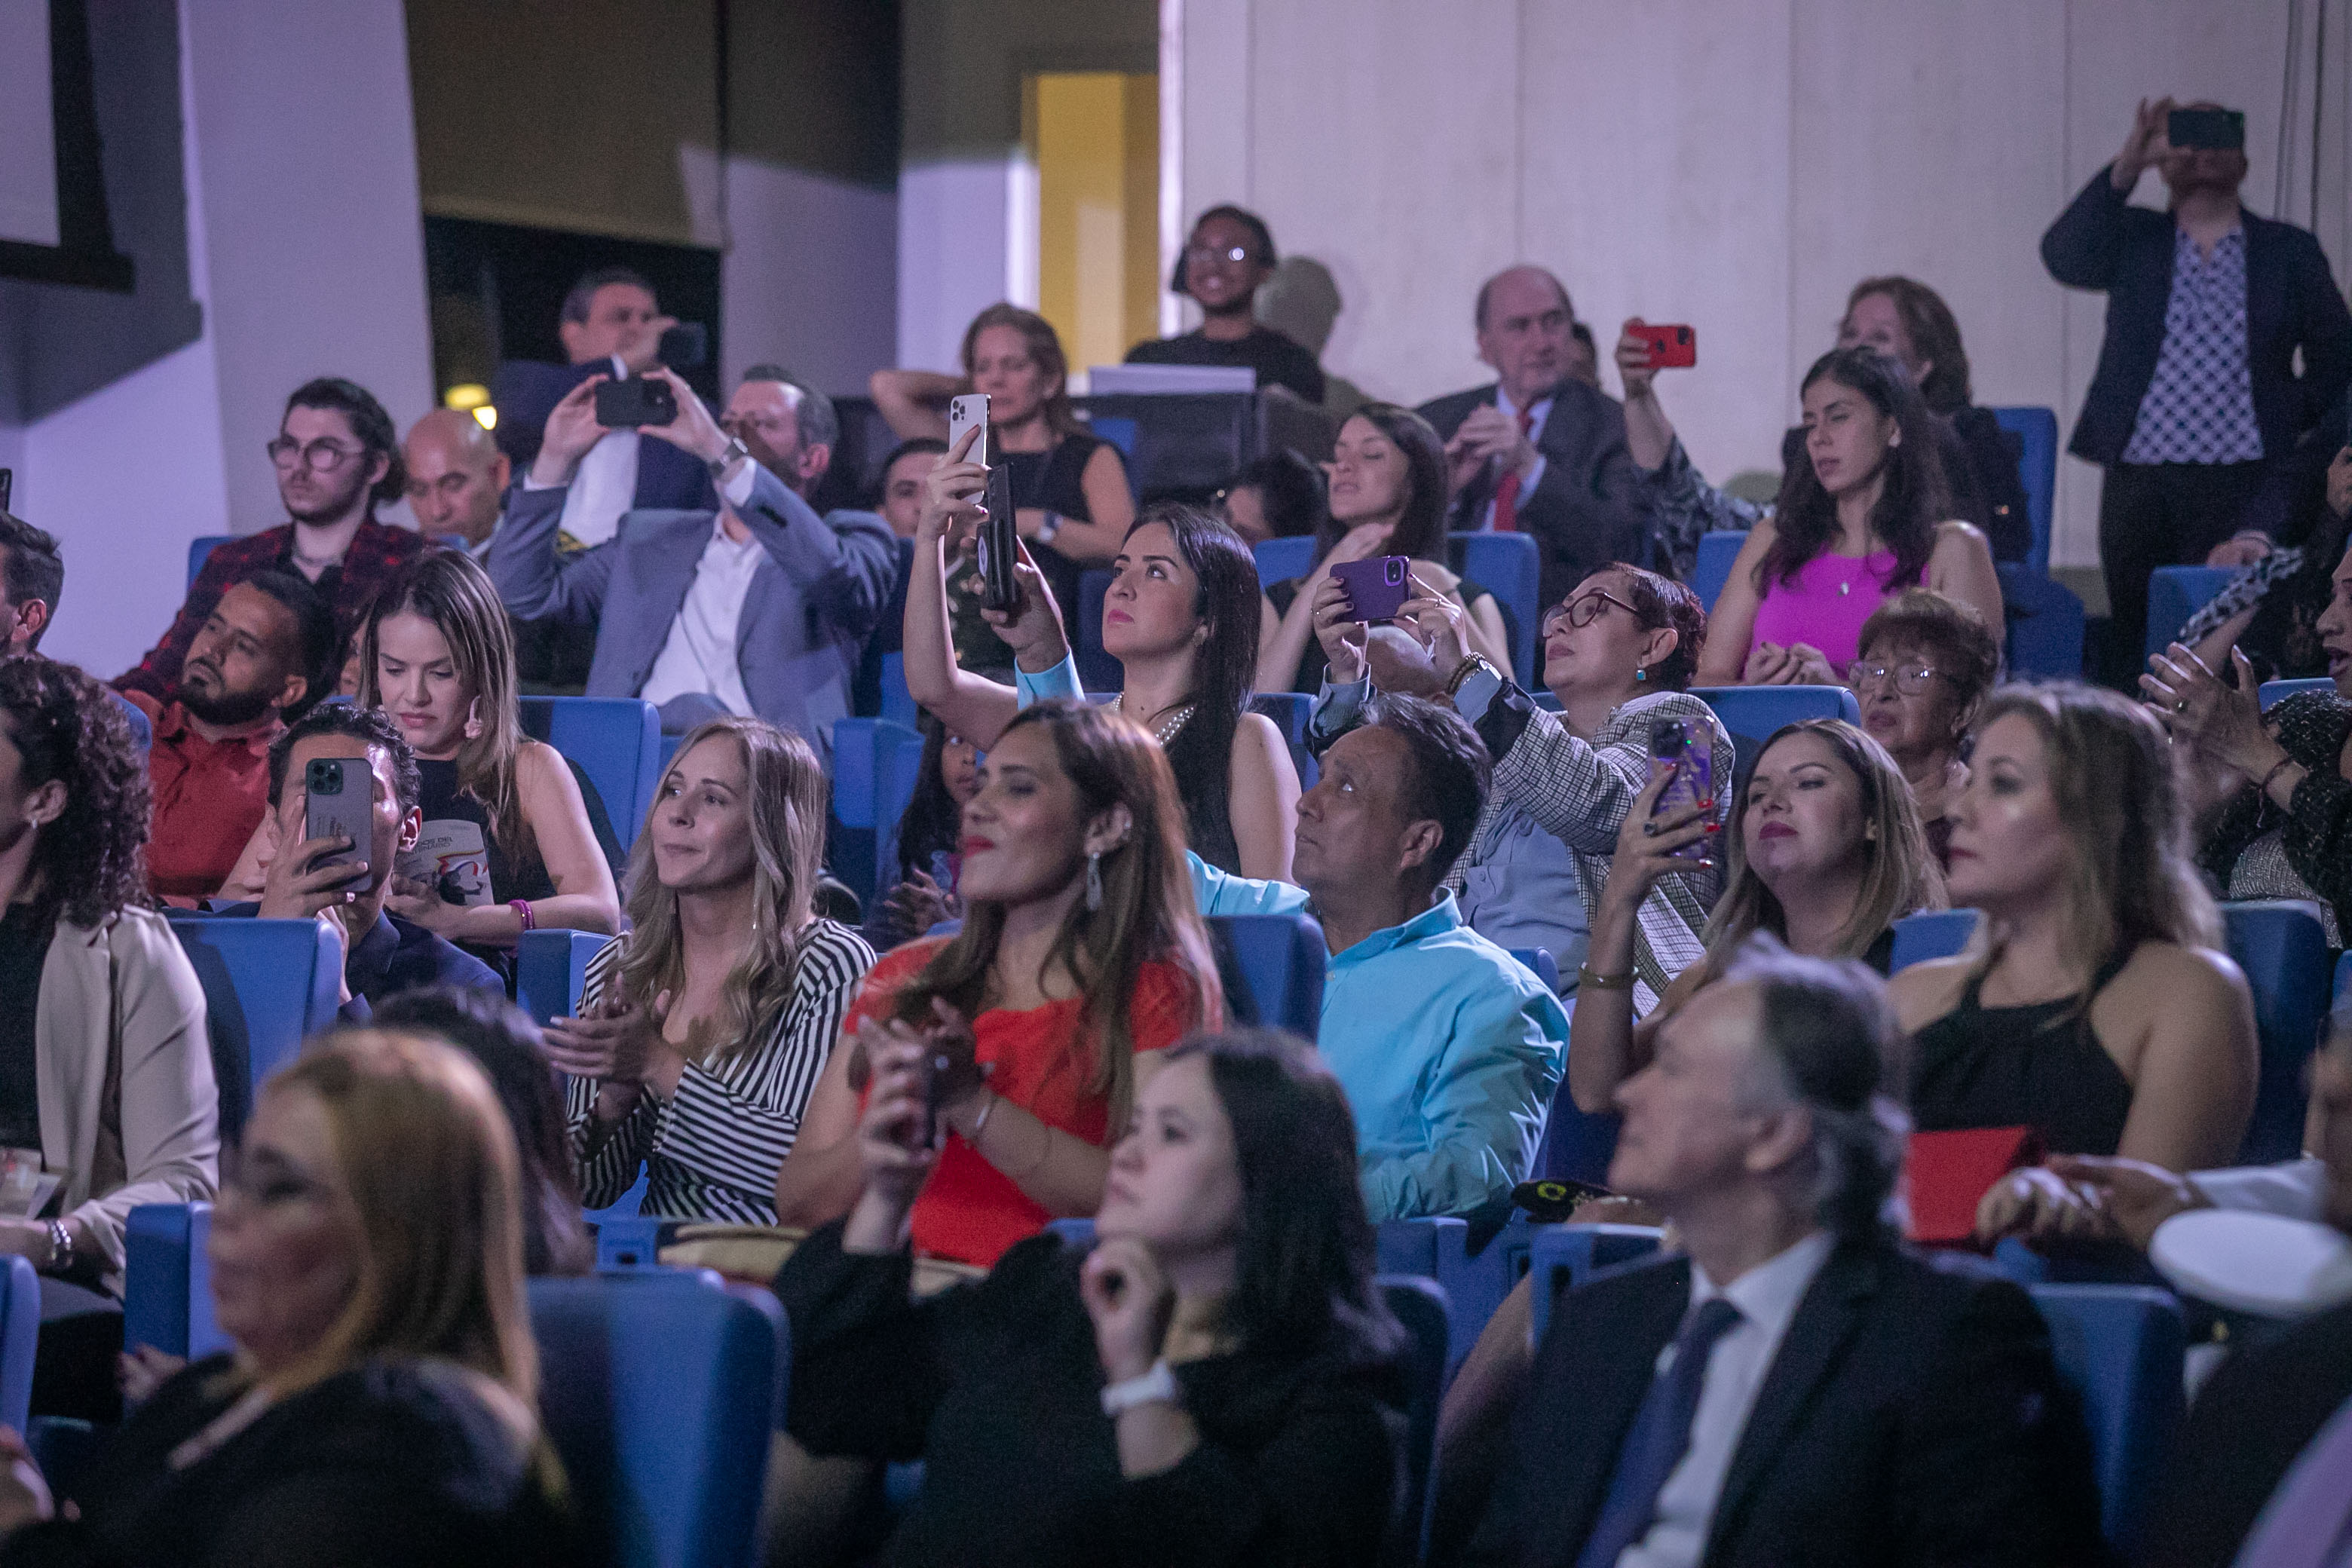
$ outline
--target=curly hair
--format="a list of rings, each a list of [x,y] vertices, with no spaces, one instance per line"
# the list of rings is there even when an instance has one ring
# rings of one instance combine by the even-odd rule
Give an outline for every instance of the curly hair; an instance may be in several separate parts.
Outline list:
[[[63,784],[67,801],[60,816],[39,829],[30,866],[38,882],[32,902],[38,928],[46,932],[61,918],[78,926],[94,927],[145,897],[144,847],[150,834],[152,795],[147,768],[135,749],[129,722],[106,689],[80,669],[32,653],[0,660],[0,726],[18,753],[20,788],[28,792],[54,781]]]

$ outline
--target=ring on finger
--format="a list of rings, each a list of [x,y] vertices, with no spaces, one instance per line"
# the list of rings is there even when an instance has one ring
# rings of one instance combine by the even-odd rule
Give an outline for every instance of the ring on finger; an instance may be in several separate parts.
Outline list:
[[[2176,712],[2186,714],[2189,705],[2186,698],[2176,700],[2174,706]]]

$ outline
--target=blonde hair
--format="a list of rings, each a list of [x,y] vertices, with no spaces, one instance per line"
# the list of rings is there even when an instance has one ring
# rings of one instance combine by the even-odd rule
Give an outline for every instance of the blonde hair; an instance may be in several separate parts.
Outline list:
[[[1948,904],[1940,868],[1927,841],[1909,785],[1900,770],[1878,742],[1843,720],[1814,719],[1786,725],[1773,734],[1759,753],[1759,762],[1781,742],[1804,733],[1821,738],[1854,777],[1860,788],[1866,834],[1863,847],[1867,864],[1852,914],[1838,933],[1830,957],[1860,957],[1898,917],[1925,909],[1941,909]],[[1709,975],[1719,975],[1736,950],[1754,932],[1764,931],[1785,942],[1788,936],[1785,910],[1746,858],[1744,827],[1745,800],[1735,800],[1726,891],[1716,906],[1705,934]]]
[[[627,874],[627,911],[634,927],[619,970],[620,994],[641,1005],[684,984],[683,953],[676,894],[661,885],[655,865],[651,828],[679,763],[703,740],[731,737],[745,763],[753,860],[752,921],[741,954],[726,978],[720,1027],[711,1054],[720,1058],[751,1048],[772,1031],[789,1005],[809,929],[825,837],[830,784],[811,745],[801,736],[754,719],[728,716],[706,721],[680,741],[635,842]]]
[[[504,1110],[483,1070],[459,1049],[417,1036],[384,1030],[352,1030],[322,1041],[269,1077],[262,1096],[307,1091],[325,1111],[334,1159],[358,1226],[360,1259],[352,1297],[316,1347],[266,1381],[279,1396],[302,1390],[375,1355],[433,1357],[455,1363],[504,1393],[491,1404],[520,1436],[535,1436],[539,1365],[527,1310],[519,1154]]]

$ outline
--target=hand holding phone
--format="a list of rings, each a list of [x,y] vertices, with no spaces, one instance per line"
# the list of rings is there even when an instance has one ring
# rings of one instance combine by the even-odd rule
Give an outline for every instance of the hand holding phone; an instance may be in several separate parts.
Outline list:
[[[985,465],[989,460],[988,447],[989,398],[986,395],[970,394],[951,398],[949,405],[949,455],[952,458],[966,432],[977,426],[980,434],[961,460]]]
[[[1653,370],[1667,368],[1686,368],[1696,365],[1696,330],[1688,324],[1657,324],[1643,323],[1628,329],[1633,335],[1645,342],[1648,349],[1647,367]]]
[[[679,406],[668,383],[651,375],[635,375],[624,380],[607,380],[595,387],[596,424],[609,429],[667,426],[677,419]]]
[[[380,869],[372,864],[374,773],[366,755],[311,757],[304,770],[304,837],[310,841],[342,838],[349,847],[314,858],[305,869],[319,870],[332,867],[349,868],[352,874],[352,891],[373,890]]]
[[[1654,819],[1696,807],[1711,807],[1713,802],[1711,738],[1704,733],[1695,734],[1693,722],[1680,719],[1662,718],[1652,721],[1649,738],[1649,776],[1653,781],[1671,770],[1672,777],[1655,801],[1650,816]],[[1703,837],[1671,852],[1677,859],[1706,860],[1710,848]]]
[[[2171,109],[2167,115],[2166,140],[2173,149],[2182,150],[2243,151],[2245,121],[2243,111],[2215,108]]]
[[[986,515],[976,535],[977,563],[982,582],[982,608],[1010,614],[1022,606],[1022,596],[1016,574],[1020,552],[1015,510],[1010,490],[1010,468],[1000,465],[991,468],[983,499]]]

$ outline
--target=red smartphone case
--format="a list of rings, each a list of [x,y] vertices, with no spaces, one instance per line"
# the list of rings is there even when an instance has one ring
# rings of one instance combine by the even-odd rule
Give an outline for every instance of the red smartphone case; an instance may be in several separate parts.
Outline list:
[[[1651,368],[1686,368],[1696,365],[1696,331],[1687,324],[1652,324],[1634,329],[1635,334],[1645,341],[1649,347]]]

